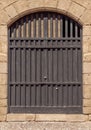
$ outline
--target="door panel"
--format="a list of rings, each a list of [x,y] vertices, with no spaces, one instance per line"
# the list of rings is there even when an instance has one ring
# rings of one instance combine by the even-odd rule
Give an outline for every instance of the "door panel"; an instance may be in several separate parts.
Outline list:
[[[8,99],[8,106],[9,104],[8,111],[11,112],[21,112],[26,113],[30,112],[35,113],[81,113],[82,109],[82,60],[81,35],[82,27],[76,22],[72,19],[64,15],[56,13],[50,12],[40,12],[36,13],[30,14],[21,18],[14,23],[9,27],[9,65],[8,63],[9,69],[9,76],[8,80],[9,84]]]

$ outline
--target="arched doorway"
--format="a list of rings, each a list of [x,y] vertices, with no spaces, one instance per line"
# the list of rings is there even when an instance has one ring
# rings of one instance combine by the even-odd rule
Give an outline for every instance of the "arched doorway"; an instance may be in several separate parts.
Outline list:
[[[8,30],[9,32],[9,71],[8,104],[8,111],[10,112],[29,113],[27,112],[36,113],[81,113],[82,109],[82,43],[81,45],[82,37],[82,27],[77,22],[70,18],[64,15],[52,12],[40,12],[36,13],[33,13],[23,17],[18,20],[11,25]]]

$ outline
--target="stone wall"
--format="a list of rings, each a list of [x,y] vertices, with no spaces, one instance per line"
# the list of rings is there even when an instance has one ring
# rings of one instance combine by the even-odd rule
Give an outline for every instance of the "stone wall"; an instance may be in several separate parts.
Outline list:
[[[29,120],[36,121],[86,121],[91,120],[91,0],[0,0],[0,121],[31,121]],[[82,24],[83,28],[83,38],[82,42],[83,50],[83,114],[76,114],[78,115],[73,114],[69,115],[71,114],[65,115],[67,114],[58,114],[60,115],[52,114],[35,114],[8,114],[7,111],[7,85],[8,73],[7,69],[8,57],[8,26],[12,23],[17,19],[27,14],[37,11],[41,11],[42,10],[48,10],[58,12],[66,15],[71,17],[75,20]]]

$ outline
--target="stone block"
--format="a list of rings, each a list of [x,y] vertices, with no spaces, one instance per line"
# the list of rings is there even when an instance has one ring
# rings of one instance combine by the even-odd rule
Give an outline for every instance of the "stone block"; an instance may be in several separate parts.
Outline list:
[[[91,107],[83,107],[83,114],[91,114]]]
[[[83,106],[86,107],[91,107],[91,99],[84,99],[83,102]]]
[[[18,122],[23,121],[34,121],[35,117],[35,114],[7,114],[7,121],[20,121]]]
[[[74,121],[78,122],[76,121],[87,121],[88,120],[88,116],[87,115],[83,115],[79,114],[80,115],[74,114],[69,115],[71,114],[66,115],[68,114],[36,114],[36,121],[70,121],[68,122],[72,121],[70,122]]]
[[[7,98],[7,86],[9,85],[0,85],[0,99]]]
[[[72,2],[71,6],[69,8],[68,13],[69,11],[72,15],[73,13],[73,16],[77,17],[79,19],[82,14],[84,13],[85,9],[84,7],[74,2]]]
[[[48,7],[57,8],[57,2],[59,1],[55,0],[49,0],[51,1],[47,0],[44,0],[43,5],[43,7],[47,7],[48,9]]]
[[[12,18],[13,18],[18,15],[14,7],[12,6],[14,5],[9,5],[11,6],[7,6],[5,9],[8,15]],[[12,13],[11,14],[11,12],[12,12]]]
[[[3,83],[4,85],[7,84],[7,74],[0,74],[0,82],[1,86]]]
[[[86,53],[88,54],[83,54],[83,62],[91,62],[91,53]]]
[[[7,107],[7,99],[0,99],[0,107],[4,107],[3,106]]]
[[[71,0],[85,7],[86,8],[88,8],[89,2],[91,0]]]
[[[24,0],[20,0],[14,3],[13,4],[13,5],[15,9],[19,15],[23,14],[23,12],[27,12],[25,11],[29,10],[29,2],[27,0],[27,2]]]
[[[6,115],[0,115],[0,122],[5,122],[6,120]]]
[[[91,23],[91,10],[85,10],[81,17],[80,18],[80,19],[83,23],[85,25],[90,25]]]
[[[8,13],[3,10],[1,10],[0,13],[0,25],[6,25],[11,18],[8,14],[6,14]]]
[[[85,31],[85,36],[83,38],[83,44],[82,42],[83,46],[83,54],[86,53],[88,53],[91,47],[90,48],[91,44],[91,36],[86,36],[86,32]],[[84,58],[84,57],[83,56],[83,58]]]
[[[85,26],[83,26],[83,36],[91,36],[91,26],[89,25]]]
[[[5,62],[0,62],[0,73],[5,74],[3,73],[7,73],[7,63]]]
[[[7,114],[7,107],[0,107],[0,115],[4,115]]]
[[[85,74],[89,74],[90,73],[91,75],[91,63],[89,62],[84,62],[83,65],[83,73]]]
[[[71,0],[58,0],[57,9],[62,10],[66,12],[67,12],[71,4]]]
[[[83,74],[83,84],[89,84],[87,85],[91,84],[91,74]]]
[[[0,35],[1,35],[4,36],[2,35],[7,36],[7,26],[3,25],[1,25],[0,28]]]
[[[83,98],[87,99],[91,99],[91,85],[83,85]]]
[[[8,60],[7,56],[8,57],[6,54],[0,53],[0,62],[7,62],[7,58]]]

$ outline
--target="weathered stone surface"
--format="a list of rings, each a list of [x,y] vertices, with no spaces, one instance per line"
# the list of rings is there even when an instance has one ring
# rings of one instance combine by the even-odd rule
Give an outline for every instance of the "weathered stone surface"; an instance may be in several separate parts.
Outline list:
[[[89,119],[91,122],[91,115],[89,115]]]
[[[71,4],[71,0],[58,0],[57,9],[60,9],[67,12],[69,8],[69,7]]]
[[[90,107],[86,106],[88,107],[83,107],[83,114],[91,114],[91,105]]]
[[[7,53],[8,43],[8,37],[6,36],[0,36],[0,49],[1,53]]]
[[[89,62],[84,62],[83,65],[83,72],[84,74],[88,74],[91,73],[91,63]]]
[[[36,114],[36,121],[84,121],[88,120],[88,116],[87,115],[83,115],[79,114],[80,115],[74,114],[70,115],[69,113],[69,115],[65,114]]]
[[[83,84],[89,84],[87,85],[91,84],[91,74],[83,74]]]
[[[13,5],[18,13],[19,15],[23,15],[23,14],[31,13],[32,11],[38,10],[38,7],[39,9],[42,9],[43,6],[43,9],[44,9],[44,6],[46,6],[44,3],[45,1],[42,0],[39,0],[37,1],[37,0],[32,0],[31,2],[30,0],[27,0],[27,2],[25,1],[20,0],[15,3]],[[51,5],[53,5],[53,3],[51,2]],[[46,1],[47,2],[47,1]],[[49,5],[49,4],[48,4]]]
[[[83,85],[83,98],[87,99],[91,99],[91,85]]]
[[[17,1],[17,2],[13,4],[14,8],[15,8],[19,15],[25,11],[29,10],[29,2],[27,0],[27,2],[24,0],[21,0]]]
[[[1,63],[3,62],[0,62],[0,73],[7,73],[7,63],[5,62]]]
[[[85,8],[89,8],[88,7],[90,0],[71,0],[85,7]]]
[[[0,62],[7,62],[7,55],[2,53],[0,53]]]
[[[1,9],[13,4],[14,3],[18,0],[0,0],[0,2],[2,6],[2,8]]]
[[[6,120],[6,115],[0,115],[0,122],[5,122]],[[0,127],[1,129],[1,125]]]
[[[0,107],[0,115],[4,115],[7,114],[7,107]]]
[[[84,54],[83,55],[83,62],[91,62],[91,51],[90,53]]]
[[[55,0],[49,0],[51,1],[47,0],[44,0],[42,4],[43,6],[49,8],[47,7],[57,8],[57,2],[59,1]],[[41,4],[41,3],[40,2],[40,4]]]
[[[83,37],[83,44],[82,42],[83,48],[83,54],[87,53],[91,50],[91,36],[89,35],[90,36],[86,36],[87,35],[85,31],[84,34],[85,32],[85,36]],[[86,29],[85,30],[86,32]],[[85,55],[83,55],[83,56],[84,56]],[[84,57],[83,58],[84,60]]]
[[[0,99],[0,107],[7,106],[7,99]]]
[[[7,74],[0,74],[0,84],[7,84]]]
[[[83,102],[83,106],[90,107],[91,107],[91,99],[84,99]]]
[[[83,21],[84,25],[88,25],[89,24],[90,26],[91,22],[91,17],[90,19],[91,15],[91,11],[89,10],[85,10],[81,17],[80,18],[81,21]]]
[[[91,126],[91,122],[67,122],[69,123],[65,122],[8,122],[4,123],[6,122],[1,122],[0,125],[0,129],[3,130],[15,130],[13,129],[18,130],[90,130]]]
[[[0,24],[2,25],[6,25],[9,20],[11,19],[4,10],[1,10],[0,13]]]
[[[3,35],[7,36],[7,26],[3,25],[1,25],[0,28],[0,35],[2,35],[3,37]]]
[[[34,121],[35,119],[35,114],[7,114],[7,121]]]
[[[91,36],[91,26],[83,26],[83,36]]]
[[[85,8],[74,2],[72,2],[71,6],[69,8],[68,12],[70,12],[72,14],[74,14],[72,15],[78,18],[80,18],[80,17],[83,13],[85,9]]]
[[[9,5],[11,6],[7,6],[5,9],[8,15],[12,18],[18,15],[14,7],[12,6],[14,5]],[[11,12],[12,12],[12,13],[11,14]]]
[[[7,85],[0,85],[0,99],[7,98]],[[1,82],[0,81],[0,83],[1,83]]]

